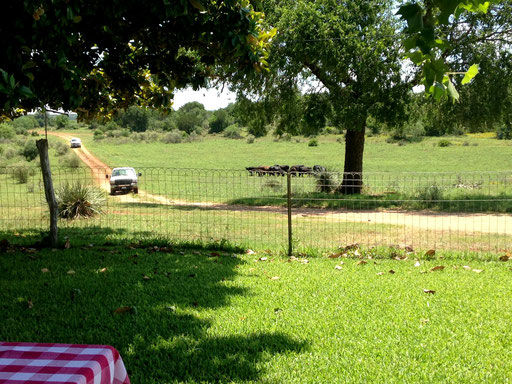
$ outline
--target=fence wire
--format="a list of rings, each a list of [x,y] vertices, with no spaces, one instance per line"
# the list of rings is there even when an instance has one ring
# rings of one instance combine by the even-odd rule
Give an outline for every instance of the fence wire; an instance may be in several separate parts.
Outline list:
[[[137,193],[132,190],[110,194],[114,181],[106,176],[112,172],[109,168],[52,168],[55,189],[60,199],[66,186],[72,191],[77,184],[100,190],[104,198],[98,202],[101,213],[89,218],[60,219],[59,226],[67,228],[104,228],[126,236],[159,236],[176,240],[224,241],[254,248],[288,248],[291,223],[291,243],[295,249],[310,248],[331,249],[356,243],[369,246],[409,246],[415,249],[444,249],[499,252],[509,249],[512,244],[512,173],[503,172],[453,173],[384,173],[344,174],[306,167],[276,171],[269,167],[245,170],[228,170],[145,168],[136,169],[143,175],[138,177]],[[0,167],[0,230],[11,231],[33,229],[44,230],[48,227],[49,217],[40,170],[35,167]]]

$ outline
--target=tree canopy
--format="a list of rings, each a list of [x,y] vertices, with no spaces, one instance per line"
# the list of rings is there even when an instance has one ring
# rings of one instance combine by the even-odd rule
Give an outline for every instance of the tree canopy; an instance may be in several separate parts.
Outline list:
[[[0,32],[3,37],[0,42],[0,111],[2,117],[13,117],[23,112],[46,106],[57,109],[78,111],[80,119],[109,114],[113,111],[136,104],[154,107],[170,108],[174,89],[190,85],[195,88],[206,85],[207,79],[260,69],[266,66],[267,44],[273,33],[263,29],[259,0],[238,0],[216,1],[190,0],[173,1],[99,0],[26,0],[6,2],[0,14]]]

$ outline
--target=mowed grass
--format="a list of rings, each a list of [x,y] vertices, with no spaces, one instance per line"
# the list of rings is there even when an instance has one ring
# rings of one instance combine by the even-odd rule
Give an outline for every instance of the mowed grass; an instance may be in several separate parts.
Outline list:
[[[357,258],[340,259],[314,258],[307,263],[270,253],[248,255],[235,248],[209,249],[183,247],[173,243],[155,251],[154,244],[163,247],[162,243],[146,243],[142,246],[104,241],[117,235],[112,230],[95,230],[96,238],[80,237],[81,231],[67,231],[71,241],[71,249],[27,251],[16,248],[0,255],[0,340],[12,341],[110,344],[120,351],[133,383],[405,383],[447,382],[456,383],[506,383],[512,381],[512,299],[510,295],[512,272],[510,262],[457,261],[457,254],[444,254],[446,259],[422,260],[417,267],[414,254],[404,261],[372,258],[362,265]],[[115,309],[130,306],[130,312],[116,314]],[[432,272],[432,268],[440,265],[446,268]]]

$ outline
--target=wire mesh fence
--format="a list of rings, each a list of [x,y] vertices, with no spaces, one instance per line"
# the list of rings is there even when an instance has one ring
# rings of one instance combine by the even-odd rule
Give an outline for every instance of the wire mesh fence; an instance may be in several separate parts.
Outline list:
[[[512,174],[505,172],[453,173],[383,173],[345,174],[304,167],[262,167],[245,170],[220,170],[155,168],[137,169],[137,183],[113,177],[111,168],[52,168],[52,174],[56,192],[60,200],[65,190],[76,190],[78,184],[101,192],[102,198],[96,201],[99,213],[91,217],[60,218],[59,227],[78,228],[84,227],[113,229],[128,236],[157,236],[186,241],[224,241],[256,248],[307,248],[330,249],[354,243],[370,246],[407,245],[416,249],[444,249],[482,251],[503,251],[512,246]],[[39,168],[9,167],[0,169],[0,230],[46,229],[50,220]]]

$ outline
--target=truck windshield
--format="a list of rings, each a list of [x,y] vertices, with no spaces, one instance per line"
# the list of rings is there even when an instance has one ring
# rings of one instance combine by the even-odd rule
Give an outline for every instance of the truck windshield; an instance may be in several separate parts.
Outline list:
[[[112,176],[132,176],[134,175],[134,171],[129,169],[122,169],[118,170],[114,170],[112,174]]]

